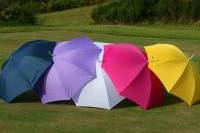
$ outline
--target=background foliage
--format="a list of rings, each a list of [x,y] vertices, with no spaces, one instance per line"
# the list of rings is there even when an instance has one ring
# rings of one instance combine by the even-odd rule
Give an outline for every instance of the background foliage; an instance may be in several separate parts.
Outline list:
[[[37,18],[37,14],[42,13],[60,11],[80,7],[94,5],[98,4],[99,6],[96,7],[91,14],[93,19],[97,23],[106,23],[123,24],[146,23],[155,23],[159,22],[170,23],[185,23],[183,24],[191,23],[195,23],[200,21],[200,0],[0,0],[0,21],[3,21],[16,23],[20,23],[24,24],[25,23],[34,24]]]
[[[100,4],[106,1],[107,0],[0,0],[0,21],[5,21],[17,23],[22,23],[22,24],[26,23],[33,24],[36,22],[36,17],[38,13],[42,13],[49,12],[58,11],[75,8],[79,7],[92,5],[96,4]]]
[[[92,16],[93,19],[98,23],[125,23],[129,24],[143,22],[150,22],[179,23],[190,23],[199,21],[200,17],[200,0],[125,0],[127,1],[121,0],[117,0],[101,5],[94,9]]]

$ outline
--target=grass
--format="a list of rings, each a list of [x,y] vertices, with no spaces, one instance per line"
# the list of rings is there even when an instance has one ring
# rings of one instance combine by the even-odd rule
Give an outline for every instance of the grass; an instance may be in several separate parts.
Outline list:
[[[73,25],[71,24],[76,25],[83,24],[88,24],[93,23],[93,21],[90,16],[91,11],[92,13],[92,8],[94,7],[82,7],[84,8],[73,9],[66,11],[57,12],[53,13],[47,13],[39,16],[38,23],[40,24],[54,26]]]
[[[8,104],[3,101],[0,101],[0,133],[25,133],[29,132],[34,133],[42,132],[47,133],[51,132],[54,133],[79,132],[83,133],[92,132],[99,133],[103,132],[108,133],[112,132],[119,133],[124,132],[159,133],[163,132],[176,133],[198,133],[200,130],[200,103],[190,107],[178,99],[170,95],[166,95],[164,105],[147,111],[141,109],[133,103],[125,101],[111,111],[91,108],[78,108],[71,104],[65,103],[42,105],[36,96],[32,94],[25,94],[22,99],[14,103]],[[195,53],[200,54],[200,36],[199,27],[195,26],[186,26],[172,25],[168,26],[164,25],[138,25],[132,26],[94,25],[88,14],[91,11],[92,7],[54,13],[40,15],[39,26],[0,26],[0,64],[8,57],[9,53],[27,41],[38,39],[44,39],[56,41],[62,41],[85,35],[91,37],[94,41],[113,42],[130,42],[138,44],[140,47],[151,44],[158,43],[172,43],[178,46],[187,53],[191,54]],[[81,18],[78,17],[78,14],[82,14]]]

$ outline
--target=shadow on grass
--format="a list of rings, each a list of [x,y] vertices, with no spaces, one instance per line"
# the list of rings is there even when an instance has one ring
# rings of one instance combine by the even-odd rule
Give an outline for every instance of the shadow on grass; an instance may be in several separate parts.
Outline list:
[[[182,101],[182,100],[173,95],[166,92],[165,91],[164,98],[164,102],[163,106],[167,106],[181,103]],[[162,106],[161,105],[161,107],[162,107]]]
[[[178,104],[182,102],[183,102],[183,101],[175,96],[170,94],[166,92],[164,94],[164,103],[162,105],[154,107],[152,108],[161,108],[165,106],[168,106]],[[133,102],[129,100],[126,99],[124,100],[115,107],[114,109],[127,108],[133,107],[137,107],[139,105],[137,105]]]
[[[61,100],[63,101],[59,101],[48,103],[50,105],[58,105],[56,104],[61,105],[67,105],[65,104],[70,105],[75,105],[73,101],[71,99],[70,101],[66,100]]]
[[[21,95],[14,99],[11,103],[41,103],[40,97],[37,95],[36,94],[34,91],[29,91]],[[73,101],[72,100],[70,101],[65,100],[61,101],[53,102],[49,103],[49,105],[54,105],[58,104],[61,105],[63,104],[74,105]]]
[[[200,104],[200,101],[197,102],[192,105],[192,106],[196,106]]]
[[[40,98],[40,97],[36,95],[37,94],[32,91],[29,91],[25,93],[16,98],[12,103],[41,103]],[[181,103],[182,101],[178,98],[166,92],[165,91],[164,97],[164,101],[163,105],[155,107],[156,108],[160,108],[164,106],[167,106]],[[114,108],[115,109],[127,108],[134,107],[139,106],[137,105],[133,102],[129,100],[125,99]],[[55,104],[61,105],[63,104],[67,105],[65,104],[71,105],[75,105],[73,101],[72,100],[68,101],[67,100],[63,100],[63,101],[52,102],[48,104],[51,105],[57,105]],[[199,102],[194,105],[200,104],[200,102]]]
[[[32,91],[28,91],[23,94],[15,98],[11,103],[35,103],[40,102],[40,100],[39,96],[38,96]]]
[[[127,99],[126,99],[121,102],[115,107],[113,108],[115,109],[128,108],[138,106],[136,104]]]

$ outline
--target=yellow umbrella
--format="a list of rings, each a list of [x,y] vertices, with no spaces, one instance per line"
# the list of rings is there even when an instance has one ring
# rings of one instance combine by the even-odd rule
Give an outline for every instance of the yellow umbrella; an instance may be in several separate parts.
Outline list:
[[[199,69],[194,61],[191,61],[192,57],[188,58],[180,49],[173,45],[167,44],[155,44],[157,45],[147,46],[145,47],[145,51],[146,51],[149,62],[149,67],[159,78],[165,87],[168,92],[178,97],[183,100],[191,106],[191,105],[199,100],[200,100],[200,78]]]

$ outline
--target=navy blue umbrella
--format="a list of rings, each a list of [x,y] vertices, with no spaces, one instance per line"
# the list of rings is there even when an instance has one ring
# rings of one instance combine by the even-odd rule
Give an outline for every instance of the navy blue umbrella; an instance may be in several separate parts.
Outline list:
[[[33,88],[37,81],[53,62],[53,60],[51,54],[53,51],[56,44],[57,43],[43,40],[35,40],[37,41],[33,41],[26,43],[10,55],[10,57],[5,62],[2,67],[2,71],[0,77],[0,97],[4,100],[8,102],[9,102],[13,101],[16,97]]]

